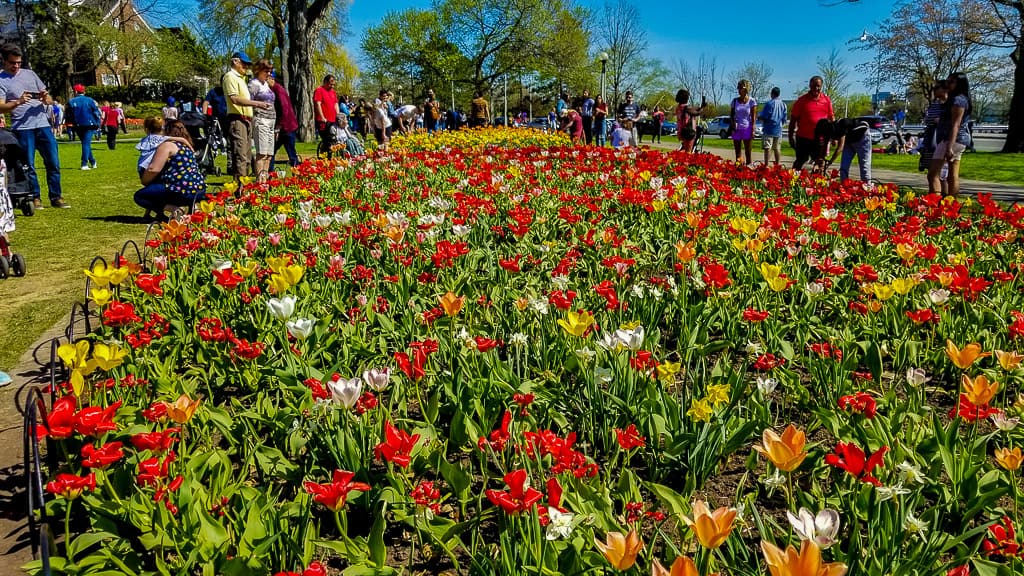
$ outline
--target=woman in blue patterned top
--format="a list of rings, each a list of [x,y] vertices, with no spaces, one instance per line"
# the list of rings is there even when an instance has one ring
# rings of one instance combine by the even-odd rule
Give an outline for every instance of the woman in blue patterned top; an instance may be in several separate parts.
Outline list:
[[[946,82],[948,97],[940,115],[936,130],[936,145],[928,173],[929,193],[941,193],[941,184],[940,177],[943,166],[948,166],[946,181],[948,194],[955,196],[959,195],[959,169],[961,157],[971,142],[968,126],[971,118],[972,107],[970,99],[970,91],[968,79],[964,73],[957,72],[949,75]]]
[[[165,135],[182,139],[185,143],[175,140],[164,142],[158,147],[148,168],[141,175],[141,182],[145,187],[136,192],[134,199],[138,205],[157,214],[156,218],[161,221],[167,221],[166,211],[172,211],[179,207],[191,207],[194,202],[202,200],[205,196],[206,185],[204,176],[197,163],[187,130],[180,120],[168,120],[165,124],[164,131]]]

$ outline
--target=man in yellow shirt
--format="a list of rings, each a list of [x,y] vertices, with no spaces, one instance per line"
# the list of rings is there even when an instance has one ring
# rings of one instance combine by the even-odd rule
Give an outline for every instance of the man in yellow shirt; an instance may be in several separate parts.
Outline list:
[[[249,175],[251,160],[253,107],[266,108],[272,107],[272,103],[252,101],[245,76],[245,72],[252,62],[245,53],[235,52],[231,59],[231,69],[222,77],[222,85],[227,104],[229,152],[232,166],[232,174],[238,183],[242,177]]]

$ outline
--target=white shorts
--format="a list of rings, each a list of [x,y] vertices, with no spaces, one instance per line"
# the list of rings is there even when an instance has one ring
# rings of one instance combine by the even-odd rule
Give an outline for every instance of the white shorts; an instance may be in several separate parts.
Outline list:
[[[256,155],[270,155],[274,153],[275,135],[274,129],[275,123],[275,119],[271,118],[254,117],[253,122],[253,137]]]
[[[951,143],[950,141],[944,141],[937,144],[933,153],[933,159],[945,160],[947,150]],[[966,148],[965,145],[954,142],[952,142],[952,162],[957,162],[961,160],[962,155]]]
[[[782,136],[774,136],[762,135],[762,145],[764,150],[781,150]]]

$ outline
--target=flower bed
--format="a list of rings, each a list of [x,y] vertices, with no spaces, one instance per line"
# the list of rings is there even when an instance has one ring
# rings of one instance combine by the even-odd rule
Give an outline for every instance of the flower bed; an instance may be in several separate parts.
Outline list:
[[[768,168],[755,171],[703,155],[582,148],[477,148],[452,146],[438,151],[398,152],[348,164],[306,163],[292,177],[240,198],[223,193],[185,221],[168,223],[151,242],[152,269],[97,267],[87,272],[104,325],[90,340],[60,348],[71,375],[41,430],[65,463],[48,486],[51,514],[71,520],[60,566],[91,572],[251,574],[443,572],[491,574],[579,574],[610,569],[659,574],[793,574],[911,574],[999,574],[1020,563],[1013,526],[1017,513],[1019,336],[1024,333],[1017,233],[1024,209],[1005,210],[983,197],[978,203],[835,183]]]

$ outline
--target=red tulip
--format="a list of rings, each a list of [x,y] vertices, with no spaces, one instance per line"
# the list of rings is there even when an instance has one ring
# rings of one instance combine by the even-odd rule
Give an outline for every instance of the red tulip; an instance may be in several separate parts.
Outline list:
[[[113,417],[117,410],[121,405],[122,401],[118,401],[106,408],[96,407],[87,407],[78,412],[75,417],[75,428],[76,432],[88,436],[97,437],[109,431],[113,431],[117,429],[117,425],[113,422]]]
[[[860,447],[853,443],[839,442],[835,449],[835,454],[825,455],[825,462],[831,465],[842,469],[853,475],[859,480],[877,486],[881,486],[881,482],[871,474],[876,467],[884,465],[883,458],[888,449],[885,445],[868,457]]]
[[[81,448],[82,462],[82,466],[90,468],[98,468],[103,469],[121,460],[124,456],[121,442],[110,442],[98,448],[95,447],[91,444],[86,444]]]
[[[525,469],[521,469],[509,473],[504,476],[504,480],[508,488],[507,492],[490,489],[485,491],[487,498],[494,504],[500,507],[508,514],[516,514],[530,509],[543,497],[542,493],[529,486],[527,473]]]
[[[58,439],[68,438],[73,434],[75,421],[74,417],[77,406],[77,398],[71,394],[62,397],[55,401],[52,408],[46,417],[44,424],[37,426],[36,433],[38,440],[47,437]]]
[[[630,423],[626,429],[614,429],[619,446],[624,450],[628,451],[635,448],[645,447],[645,437],[640,436],[635,424]]]
[[[80,476],[62,473],[57,475],[56,479],[48,483],[45,488],[47,492],[69,500],[75,499],[85,490],[93,491],[96,486],[96,482],[95,473],[91,473],[85,476]]]
[[[336,470],[332,477],[332,482],[325,484],[319,484],[308,481],[303,483],[305,490],[314,497],[314,501],[322,504],[333,511],[337,511],[345,505],[348,494],[353,491],[367,492],[372,488],[368,484],[361,482],[351,482],[356,474],[348,471]]]
[[[383,459],[396,464],[403,468],[408,467],[411,461],[410,453],[421,436],[417,434],[410,434],[393,426],[390,422],[385,422],[385,441],[379,444],[375,448],[375,454],[378,459]]]

